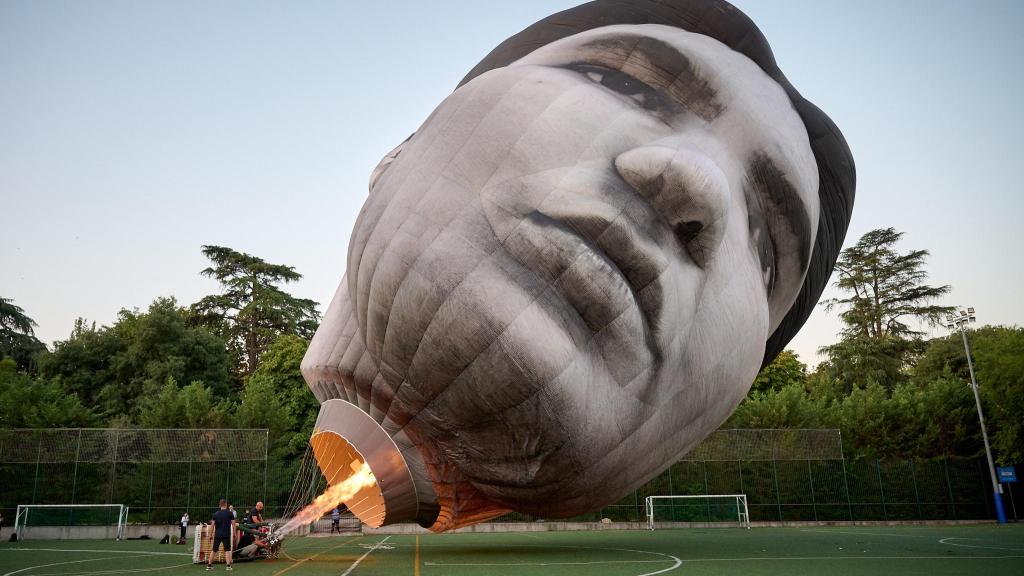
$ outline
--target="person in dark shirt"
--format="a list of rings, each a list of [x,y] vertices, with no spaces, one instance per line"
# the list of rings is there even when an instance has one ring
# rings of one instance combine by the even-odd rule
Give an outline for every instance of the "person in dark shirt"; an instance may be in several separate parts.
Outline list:
[[[264,506],[262,501],[258,501],[256,504],[255,509],[252,510],[251,515],[251,519],[253,523],[261,523],[265,522],[264,515]]]
[[[232,512],[228,510],[227,502],[224,498],[219,501],[219,510],[213,514],[212,523],[215,527],[213,543],[213,547],[208,557],[208,561],[207,570],[212,570],[212,564],[213,558],[217,551],[223,546],[227,566],[226,570],[232,570],[232,548],[231,541],[236,521]]]

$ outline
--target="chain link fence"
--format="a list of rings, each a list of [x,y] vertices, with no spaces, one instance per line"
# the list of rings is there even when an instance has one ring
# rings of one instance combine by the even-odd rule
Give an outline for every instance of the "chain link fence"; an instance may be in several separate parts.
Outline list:
[[[991,487],[984,458],[936,460],[844,460],[839,430],[718,430],[688,453],[686,457],[633,493],[593,513],[568,520],[594,523],[606,517],[612,521],[645,522],[645,497],[655,495],[693,495],[746,494],[751,521],[877,521],[966,520],[993,518]],[[735,509],[709,499],[659,504],[655,513],[658,521],[705,522],[735,519]],[[541,520],[528,514],[510,513],[491,520],[495,522],[516,522]]]
[[[267,429],[50,429],[46,430],[0,430],[0,511],[13,522],[15,507],[20,504],[123,504],[129,506],[129,523],[176,524],[184,512],[188,511],[193,523],[208,519],[216,509],[219,498],[227,498],[241,513],[263,497],[267,490],[268,434]],[[109,519],[75,518],[76,511],[68,509],[67,518],[47,517],[46,522],[60,524],[109,523]]]

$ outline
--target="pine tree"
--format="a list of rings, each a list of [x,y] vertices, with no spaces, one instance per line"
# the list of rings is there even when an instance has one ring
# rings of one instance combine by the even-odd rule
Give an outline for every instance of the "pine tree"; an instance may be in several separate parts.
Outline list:
[[[222,293],[205,297],[191,306],[191,322],[209,327],[223,338],[238,359],[239,372],[248,377],[258,368],[262,356],[276,337],[285,334],[294,334],[307,339],[311,338],[319,322],[318,303],[312,300],[296,298],[279,288],[278,284],[295,282],[303,277],[291,266],[268,263],[257,257],[220,246],[203,246],[202,251],[214,265],[201,271],[202,275],[216,279],[223,289]]]
[[[840,342],[820,349],[828,357],[836,377],[849,385],[856,381],[873,379],[889,388],[903,378],[903,371],[923,349],[923,332],[910,325],[912,321],[936,325],[953,307],[934,304],[936,300],[948,294],[950,286],[933,287],[926,284],[927,272],[923,269],[929,252],[925,250],[913,250],[906,253],[899,253],[894,246],[904,235],[891,227],[869,231],[853,246],[842,251],[835,268],[838,278],[833,285],[846,295],[823,302],[827,310],[842,309],[839,315],[844,325]]]

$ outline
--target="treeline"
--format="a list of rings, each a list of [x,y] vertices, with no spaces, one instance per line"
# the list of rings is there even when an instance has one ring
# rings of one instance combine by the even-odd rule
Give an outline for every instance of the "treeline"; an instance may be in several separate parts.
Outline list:
[[[0,298],[0,427],[168,427],[249,427],[270,429],[273,491],[287,494],[294,467],[303,453],[319,408],[298,369],[319,319],[316,302],[291,297],[281,286],[302,278],[295,270],[220,246],[202,248],[212,265],[200,273],[218,280],[222,290],[185,307],[171,298],[157,298],[146,311],[122,310],[113,325],[98,327],[80,319],[69,337],[48,349],[33,337],[33,320],[11,300]],[[902,235],[891,228],[871,231],[842,253],[836,268],[835,285],[843,296],[823,303],[831,311],[838,311],[845,327],[837,342],[820,350],[827,359],[811,371],[789,350],[760,372],[749,394],[725,426],[759,428],[840,428],[846,457],[971,457],[983,450],[961,335],[928,340],[915,326],[939,323],[954,309],[936,304],[950,289],[926,285],[925,250],[899,252],[895,246]],[[1021,462],[1024,449],[1024,330],[1018,327],[986,326],[968,333],[995,456],[1003,463]]]
[[[810,372],[792,351],[785,351],[759,374],[752,390],[726,424],[726,428],[840,428],[846,458],[916,458],[967,457],[983,454],[982,437],[960,334],[925,342],[927,347],[897,382],[882,382],[872,379],[847,384],[837,373],[843,369],[825,361]],[[1003,464],[1021,463],[1024,453],[1024,328],[987,326],[968,332],[984,412],[994,455]]]
[[[99,327],[80,318],[67,340],[54,342],[52,352],[34,338],[32,319],[9,299],[0,299],[0,428],[118,427],[173,428],[269,428],[271,494],[287,496],[296,462],[303,455],[319,406],[302,379],[298,368],[319,319],[315,302],[292,297],[279,286],[302,278],[291,267],[266,263],[261,259],[223,247],[207,246],[202,249],[213,264],[201,273],[219,280],[222,291],[185,307],[172,298],[158,298],[144,311],[122,309],[112,325]]]
[[[726,424],[731,427],[840,428],[846,457],[892,457],[905,458],[966,457],[981,453],[983,446],[964,345],[956,327],[949,337],[926,340],[920,325],[944,326],[955,309],[936,302],[949,294],[950,286],[928,286],[924,267],[928,254],[926,250],[897,251],[896,246],[903,234],[891,228],[869,231],[855,245],[842,251],[832,278],[841,296],[822,303],[828,311],[838,311],[844,326],[838,341],[819,350],[827,359],[810,372],[791,351],[785,352],[759,374],[749,395]],[[1002,463],[1020,463],[1024,454],[1024,330],[1017,327],[988,326],[968,331],[982,403],[995,456]]]

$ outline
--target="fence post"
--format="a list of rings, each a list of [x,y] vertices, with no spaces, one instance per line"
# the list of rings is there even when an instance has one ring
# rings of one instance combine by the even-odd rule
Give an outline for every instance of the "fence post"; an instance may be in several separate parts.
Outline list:
[[[947,490],[949,497],[950,507],[954,520],[958,519],[957,518],[956,509],[956,505],[952,489],[951,482],[949,474],[948,465],[948,458],[943,459],[943,465],[945,478],[947,485]]]
[[[190,502],[192,479],[192,457],[193,456],[189,455],[188,466],[187,494],[186,501],[186,511],[190,510]]]
[[[75,503],[77,484],[77,473],[80,456],[81,438],[82,430],[78,429],[78,434],[74,467],[72,492],[71,499],[71,504]]]
[[[809,458],[807,462],[808,475],[811,493],[812,499],[812,510],[815,522],[817,521],[816,502],[813,477],[811,467],[811,463]]]
[[[706,497],[709,493],[709,488],[707,470],[707,459],[702,461],[703,466],[704,480],[705,489],[704,494]],[[706,516],[706,521],[709,522],[711,521],[710,507],[710,499],[705,498]]]
[[[39,470],[41,455],[41,446],[42,438],[40,435],[37,445],[37,457],[35,469],[34,478],[32,498],[32,504],[36,503]]]
[[[153,471],[155,464],[156,463],[150,462],[150,477],[148,498],[147,509],[147,517],[150,523],[154,522],[153,521],[152,514],[152,503],[153,481],[154,476]]]
[[[880,472],[880,460],[876,458],[876,474],[879,484],[883,514],[883,519],[887,521],[887,513],[885,499],[884,489]]]
[[[911,471],[914,488],[916,504],[917,504],[918,518],[920,520],[924,520],[923,515],[916,476],[916,469],[913,458],[910,458]]]
[[[81,438],[82,430],[78,428],[78,434],[76,447],[76,451],[73,475],[73,481],[71,499],[71,504],[75,503],[77,484],[77,473],[80,457]],[[69,510],[70,525],[71,523],[73,526],[73,518],[74,508]]]
[[[743,473],[742,460],[738,460],[739,478],[739,492],[744,493]]]
[[[267,498],[267,488],[269,445],[269,428],[266,432],[265,441],[264,464],[264,472],[262,496],[261,500],[265,502],[270,502]]]
[[[845,458],[841,459],[842,466],[844,489],[846,498],[848,506],[848,510],[849,518],[851,522],[854,520],[852,512],[852,503],[849,490],[848,481],[847,470],[845,464]]]
[[[116,480],[116,467],[120,432],[116,430],[115,435],[114,448],[112,458],[111,479],[107,502],[108,504],[113,503]]]
[[[778,517],[778,521],[782,522],[783,518],[781,503],[781,498],[779,488],[777,466],[777,461],[773,459],[772,461],[773,475],[774,486],[776,494],[776,498]]]

